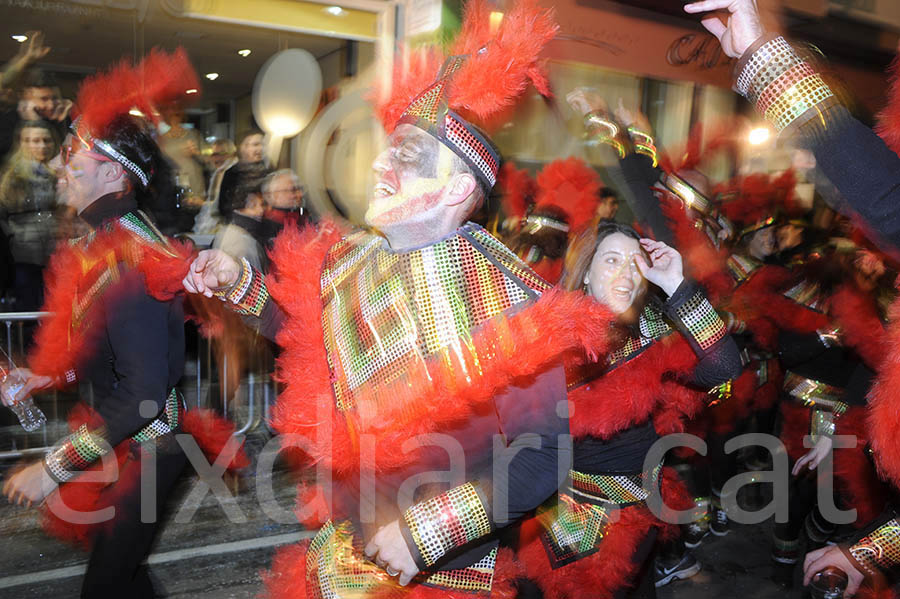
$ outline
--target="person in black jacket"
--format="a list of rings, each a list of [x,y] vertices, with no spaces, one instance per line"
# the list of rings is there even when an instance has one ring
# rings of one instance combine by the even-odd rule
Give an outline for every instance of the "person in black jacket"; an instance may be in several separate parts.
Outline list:
[[[92,387],[96,414],[69,435],[59,440],[43,459],[16,471],[4,484],[3,492],[11,502],[28,505],[41,502],[58,488],[63,495],[70,487],[65,484],[116,448],[116,456],[130,455],[120,467],[118,482],[110,488],[115,517],[92,531],[90,558],[82,589],[83,597],[152,597],[154,588],[143,564],[156,534],[165,499],[187,461],[175,438],[184,415],[175,387],[184,370],[184,316],[181,299],[162,299],[150,290],[147,262],[175,254],[165,239],[138,206],[136,193],[151,187],[162,160],[148,124],[127,114],[127,107],[111,118],[89,103],[82,103],[82,118],[75,125],[63,149],[67,201],[90,227],[92,232],[54,254],[46,307],[54,314],[39,328],[29,370],[23,369],[17,374],[26,381],[17,398],[41,389],[77,382],[81,388]],[[138,482],[150,454],[155,462],[155,489],[148,497]],[[98,86],[114,86],[117,81],[115,73],[84,83],[80,94],[86,97]],[[183,55],[174,55],[167,70],[174,76],[190,67]]]

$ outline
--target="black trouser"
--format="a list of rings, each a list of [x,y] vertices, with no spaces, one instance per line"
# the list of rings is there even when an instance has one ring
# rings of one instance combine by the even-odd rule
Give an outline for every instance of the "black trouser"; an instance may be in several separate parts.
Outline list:
[[[187,462],[186,456],[170,434],[158,441],[156,456],[156,504],[149,522],[141,522],[141,486],[139,482],[132,484],[126,493],[114,505],[116,511],[113,521],[95,536],[81,593],[82,598],[117,598],[142,599],[155,597],[154,590],[144,561],[150,551],[159,526],[160,516],[165,507],[166,499]],[[141,460],[129,460],[123,467],[120,477],[127,485],[131,481],[138,481]],[[124,472],[128,468],[139,469],[132,472]],[[141,448],[142,460],[147,449]]]
[[[625,589],[620,589],[615,595],[615,599],[656,599],[654,561],[653,550],[657,540],[658,532],[656,528],[652,528],[637,547],[632,558],[632,563],[641,565],[635,576],[633,586]]]

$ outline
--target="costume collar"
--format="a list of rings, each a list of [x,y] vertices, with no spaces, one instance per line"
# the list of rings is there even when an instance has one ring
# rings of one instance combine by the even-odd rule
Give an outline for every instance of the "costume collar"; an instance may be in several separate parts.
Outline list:
[[[257,219],[236,212],[232,214],[231,220],[232,224],[242,228],[253,235],[260,234],[263,229],[263,222],[261,219]]]
[[[116,192],[102,196],[93,202],[80,213],[80,217],[92,228],[96,228],[106,221],[118,218],[130,212],[137,210],[138,205],[133,193]]]

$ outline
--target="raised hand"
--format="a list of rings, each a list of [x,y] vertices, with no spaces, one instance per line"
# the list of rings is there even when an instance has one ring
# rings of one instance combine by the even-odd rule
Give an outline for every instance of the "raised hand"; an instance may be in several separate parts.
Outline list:
[[[651,263],[649,264],[641,257],[634,258],[638,267],[645,279],[659,287],[670,297],[684,281],[682,257],[678,251],[662,242],[645,238],[640,240],[640,244],[650,257]]]
[[[751,45],[765,33],[760,17],[756,0],[704,0],[685,5],[684,10],[692,14],[717,11],[728,11],[728,17],[724,24],[716,14],[709,15],[703,18],[701,22],[705,28],[718,38],[725,53],[729,56],[735,58],[740,58]]]
[[[594,89],[586,87],[580,87],[573,90],[566,95],[566,100],[575,112],[580,115],[584,116],[592,112],[608,113],[608,108],[606,103],[602,96]]]

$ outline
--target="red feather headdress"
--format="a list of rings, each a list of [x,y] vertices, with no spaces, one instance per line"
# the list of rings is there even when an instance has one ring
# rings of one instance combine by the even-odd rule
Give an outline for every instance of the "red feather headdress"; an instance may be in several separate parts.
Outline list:
[[[133,110],[140,111],[144,119],[155,124],[159,121],[157,108],[188,97],[186,91],[199,89],[198,80],[184,50],[180,48],[170,55],[156,48],[137,66],[133,66],[125,59],[107,71],[87,78],[82,84],[77,95],[76,108],[77,118],[71,129],[79,141],[91,150],[98,152],[119,163],[139,180],[145,188],[153,174],[151,169],[114,139],[116,130],[122,127],[136,127],[146,134],[150,134],[145,125],[128,114]]]
[[[535,196],[535,182],[526,169],[517,169],[512,162],[507,161],[501,169],[498,178],[498,182],[502,190],[500,202],[506,217],[520,222],[527,214]]]
[[[558,28],[549,9],[539,7],[535,0],[521,0],[505,15],[496,31],[492,31],[490,6],[483,0],[471,0],[465,7],[462,29],[450,48],[449,58],[432,47],[397,58],[392,88],[376,93],[375,109],[388,134],[400,123],[411,123],[431,134],[466,162],[485,187],[490,188],[495,183],[499,165],[499,154],[480,130],[511,106],[531,82],[543,95],[550,95],[549,84],[537,58],[543,48],[555,35]]]
[[[583,161],[574,157],[554,161],[544,167],[537,177],[537,193],[534,212],[539,212],[541,208],[552,207],[562,211],[566,216],[570,233],[579,231],[591,221],[594,216],[599,197],[598,193],[603,187],[599,177],[595,171]]]

